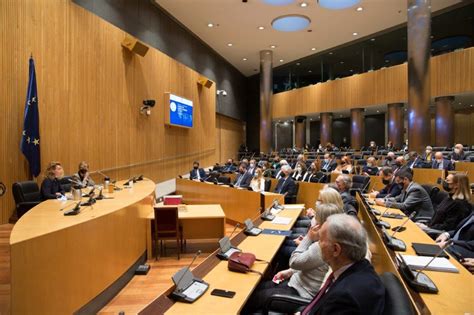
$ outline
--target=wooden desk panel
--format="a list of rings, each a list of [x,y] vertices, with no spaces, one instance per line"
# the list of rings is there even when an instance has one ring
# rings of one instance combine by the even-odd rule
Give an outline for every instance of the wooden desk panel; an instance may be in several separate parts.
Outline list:
[[[474,277],[458,262],[451,256],[450,261],[459,269],[460,273],[455,273],[428,271],[423,272],[430,277],[439,289],[439,293],[435,294],[419,293],[422,299],[432,314],[465,314],[474,312],[474,304],[473,300],[474,292]],[[413,242],[432,244],[436,243],[413,222],[409,221],[406,225],[406,230],[395,235],[395,237],[404,241],[407,247],[407,251],[401,254],[413,255],[417,255],[411,245]],[[390,223],[392,227],[398,226],[404,221],[395,219],[383,218],[383,221]],[[390,209],[389,212],[398,213],[403,214],[399,209]],[[372,206],[382,212],[386,209],[378,206]]]
[[[280,205],[284,205],[285,203],[285,201],[283,196],[284,195],[271,192],[263,192],[261,193],[262,203],[262,209],[264,210],[270,207],[273,203],[275,199],[279,202]]]
[[[146,229],[146,216],[149,212],[155,187],[153,181],[145,180],[135,184],[133,188],[113,193],[114,199],[99,200],[93,207],[83,207],[80,214],[73,216],[64,216],[60,209],[64,203],[54,200],[48,200],[33,208],[18,221],[13,229],[10,240],[11,253],[12,314],[70,314],[82,307],[107,288],[130,268],[146,250],[146,242],[144,236]]]
[[[255,217],[260,213],[261,201],[261,194],[259,193],[247,190],[232,188],[225,186],[187,180],[178,178],[176,181],[176,193],[183,196],[183,202],[187,204],[220,204],[225,214],[227,220],[243,223],[245,219]]]
[[[414,173],[413,180],[418,183],[421,184],[425,184],[434,185],[442,189],[442,185],[437,184],[438,177],[443,179],[445,178],[444,173],[445,175],[445,171],[441,170],[431,169],[430,169],[417,168],[413,169]]]

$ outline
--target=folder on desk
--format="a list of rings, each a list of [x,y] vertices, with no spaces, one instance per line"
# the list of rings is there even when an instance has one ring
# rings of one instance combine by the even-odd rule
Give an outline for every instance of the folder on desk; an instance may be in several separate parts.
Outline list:
[[[292,232],[290,229],[289,231],[283,230],[267,229],[263,229],[262,234],[268,234],[272,235],[283,236],[287,237],[291,236]]]
[[[450,262],[445,258],[436,258],[427,266],[428,262],[432,259],[432,257],[420,256],[406,255],[402,255],[403,258],[408,266],[413,269],[419,270],[425,267],[425,270],[445,272],[459,273],[459,270]]]
[[[437,255],[440,250],[440,248],[438,245],[430,244],[416,243],[412,243],[412,246],[418,256],[429,256],[433,257]],[[443,251],[438,257],[448,258],[449,260],[449,256]]]

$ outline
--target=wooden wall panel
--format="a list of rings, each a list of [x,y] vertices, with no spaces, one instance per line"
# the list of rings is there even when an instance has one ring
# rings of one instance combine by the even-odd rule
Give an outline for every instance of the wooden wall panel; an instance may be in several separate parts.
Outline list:
[[[474,144],[474,110],[467,111],[461,112],[455,114],[455,130],[454,139],[455,143],[458,143],[470,145]]]
[[[403,102],[408,102],[407,64],[395,66],[336,80],[300,88],[289,91],[278,93],[273,96],[272,114],[275,119],[322,112],[330,112],[358,107],[369,107],[375,105]],[[474,91],[474,48],[470,48],[431,58],[431,96],[434,97]]]
[[[219,154],[217,162],[221,163],[225,163],[228,158],[232,158],[237,159],[237,153],[239,148],[242,143],[245,143],[245,126],[243,122],[221,115],[216,115],[216,131],[217,135],[216,140],[216,147]]]
[[[50,160],[62,161],[66,174],[74,173],[80,160],[88,160],[92,170],[115,169],[107,172],[114,178],[125,178],[137,174],[143,174],[155,181],[166,180],[189,170],[193,160],[200,160],[203,166],[213,164],[219,157],[216,147],[216,122],[215,85],[210,89],[199,87],[196,83],[199,74],[165,55],[156,49],[150,48],[146,56],[142,57],[122,49],[121,43],[126,33],[68,0],[35,1],[25,0],[0,0],[0,35],[2,47],[9,47],[0,54],[0,70],[2,74],[0,85],[0,123],[3,129],[0,135],[0,180],[7,185],[9,192],[0,199],[0,223],[6,223],[15,207],[10,188],[13,182],[28,179],[27,164],[19,149],[28,76],[28,59],[31,52],[35,58],[39,100],[42,170]],[[194,101],[194,129],[168,128],[164,123],[164,92],[171,92]],[[148,117],[140,114],[139,109],[144,99],[156,99],[156,105]]]

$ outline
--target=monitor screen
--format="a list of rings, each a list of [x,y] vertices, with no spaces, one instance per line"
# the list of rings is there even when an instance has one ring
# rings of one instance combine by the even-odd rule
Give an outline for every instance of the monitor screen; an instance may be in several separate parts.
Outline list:
[[[193,103],[192,101],[170,93],[167,93],[167,101],[165,106],[166,114],[166,123],[170,125],[189,128],[193,128]]]

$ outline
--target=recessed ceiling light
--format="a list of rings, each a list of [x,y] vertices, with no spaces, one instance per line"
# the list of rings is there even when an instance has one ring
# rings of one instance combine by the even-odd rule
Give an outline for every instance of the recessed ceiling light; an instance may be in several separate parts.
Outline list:
[[[279,60],[280,62],[284,62],[284,60],[282,59]]]
[[[264,26],[260,26],[259,25],[258,30],[263,30],[266,28]]]
[[[274,49],[278,46],[274,45],[270,45],[271,50],[272,49]]]
[[[244,57],[242,60],[245,61],[249,60],[248,59]]]
[[[351,72],[353,72],[353,69],[348,70]]]
[[[461,102],[457,103],[460,105],[461,105]]]
[[[301,4],[300,2],[300,7],[304,8],[308,6],[308,3],[304,2],[302,2]]]
[[[341,119],[343,116],[344,115],[340,115]]]
[[[308,70],[309,73],[312,73],[312,70]]]
[[[297,64],[296,62],[296,66],[300,66],[300,65],[299,61]]]
[[[374,41],[377,39],[373,38],[369,40]]]
[[[212,23],[208,23],[207,27],[208,26],[210,28],[214,27],[214,24]]]
[[[333,52],[329,52],[329,55],[333,55]]]
[[[361,1],[359,0],[336,0],[338,1],[332,0],[318,0],[319,5],[324,8],[329,9],[335,10],[348,8],[353,6],[359,3]]]
[[[232,47],[234,45],[232,43],[228,43],[227,45],[228,47]]]
[[[470,107],[474,107],[474,104],[471,104]]]
[[[344,64],[344,61],[340,61],[340,64]]]
[[[312,51],[316,51],[316,48],[312,47],[314,48],[311,48]]]
[[[389,60],[385,60],[385,63],[389,63]]]
[[[356,36],[359,34],[357,32],[352,32],[354,33],[351,35]]]
[[[363,7],[357,7],[356,11],[359,12],[363,11]]]
[[[381,111],[377,110],[377,114],[378,113]]]

